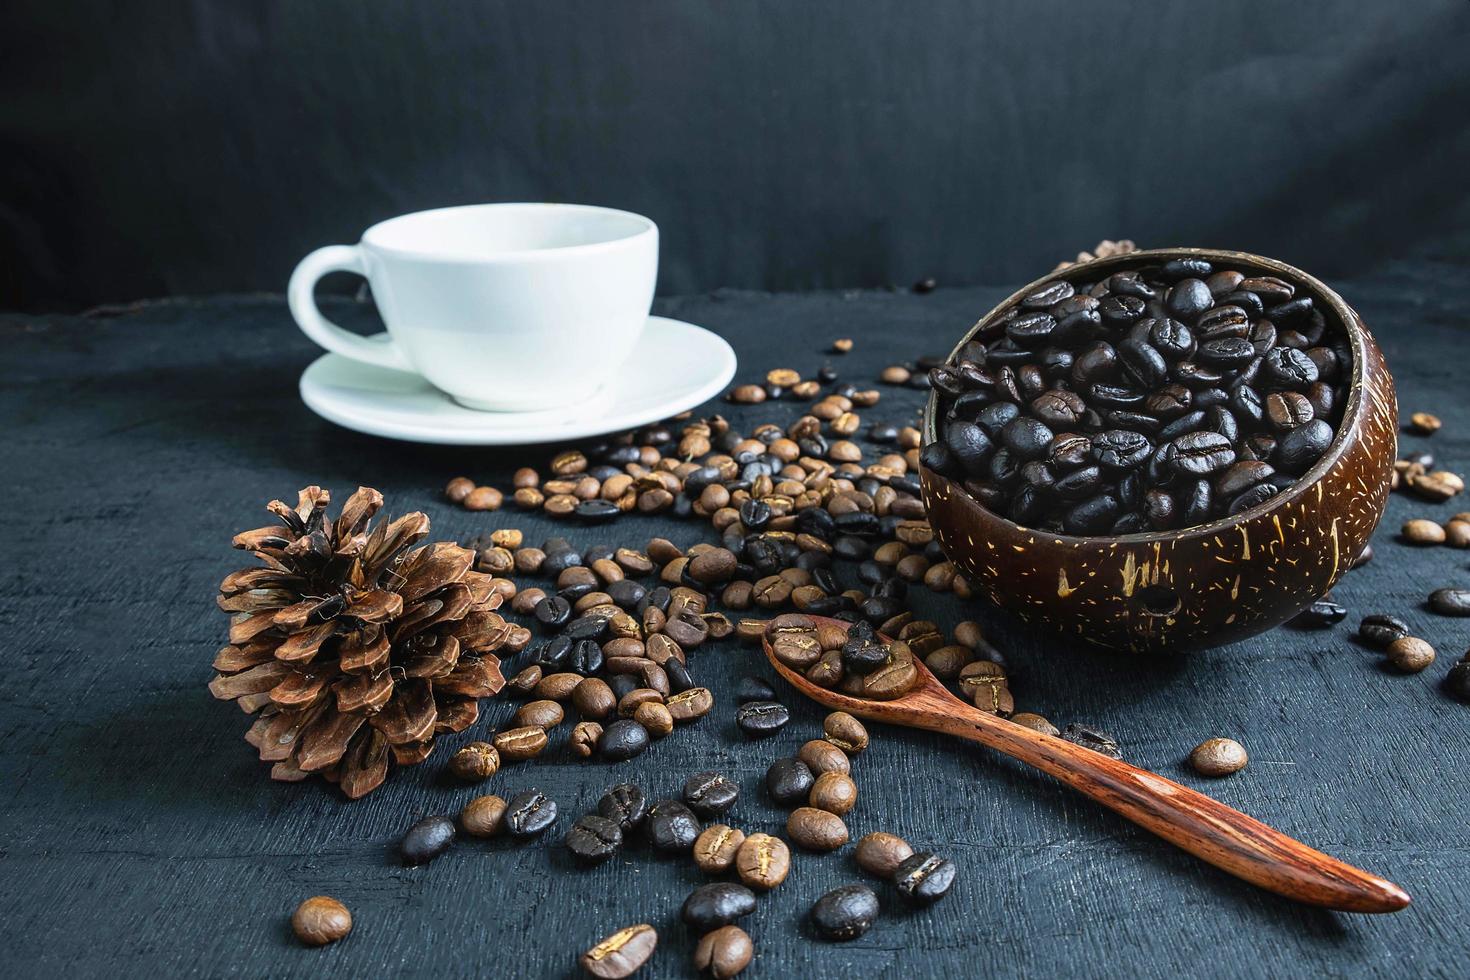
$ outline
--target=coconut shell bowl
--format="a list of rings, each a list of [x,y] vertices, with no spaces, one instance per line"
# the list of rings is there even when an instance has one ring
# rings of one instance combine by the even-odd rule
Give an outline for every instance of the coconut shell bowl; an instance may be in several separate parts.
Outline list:
[[[1289,488],[1238,515],[1179,530],[1109,536],[1072,536],[1027,528],[987,510],[962,485],[925,468],[920,477],[930,523],[944,552],[979,592],[1022,619],[1112,649],[1151,652],[1206,647],[1237,641],[1284,623],[1328,592],[1358,556],[1384,513],[1396,451],[1397,410],[1394,387],[1381,352],[1361,318],[1335,291],[1301,270],[1276,260],[1238,252],[1187,247],[1135,252],[1092,261],[1054,272],[1025,286],[981,319],[956,345],[997,336],[1004,312],[1037,288],[1052,281],[1095,282],[1114,273],[1193,256],[1250,275],[1274,276],[1294,285],[1298,295],[1310,295],[1332,330],[1345,335],[1353,355],[1348,395],[1335,436],[1322,458]],[[925,444],[939,438],[939,394],[930,395],[923,426]]]

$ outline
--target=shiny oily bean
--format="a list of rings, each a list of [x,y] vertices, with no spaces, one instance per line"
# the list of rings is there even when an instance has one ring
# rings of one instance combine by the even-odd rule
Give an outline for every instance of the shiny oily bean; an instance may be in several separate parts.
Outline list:
[[[454,839],[456,831],[454,821],[445,816],[430,816],[419,820],[410,827],[400,842],[400,853],[404,864],[412,866],[427,863],[447,849]]]
[[[876,894],[865,886],[853,884],[839,887],[826,893],[815,902],[809,914],[810,921],[814,929],[821,938],[833,941],[847,941],[860,937],[870,929],[879,915],[879,903]]]
[[[693,964],[697,972],[718,980],[726,980],[741,973],[751,962],[754,950],[750,936],[738,926],[728,925],[709,932],[700,938],[693,955]]]
[[[787,820],[787,834],[793,842],[804,848],[815,851],[832,851],[847,843],[849,836],[848,829],[840,817],[835,814],[806,805],[795,809]]]
[[[769,891],[782,883],[786,878],[790,868],[791,859],[789,847],[779,838],[762,833],[748,835],[735,856],[736,871],[742,882],[756,891]]]
[[[756,901],[754,892],[746,886],[728,882],[715,882],[695,888],[686,899],[681,910],[683,921],[700,932],[705,932],[730,924],[735,920],[750,914],[755,909]]]
[[[839,772],[826,772],[816,778],[809,795],[809,806],[841,816],[851,811],[857,800],[857,786],[848,774]]]
[[[860,868],[869,873],[885,879],[890,878],[901,864],[914,853],[910,844],[902,838],[887,832],[872,832],[859,839],[856,846],[854,857]]]
[[[513,796],[508,800],[503,820],[503,826],[506,833],[517,838],[528,838],[540,835],[555,822],[557,815],[557,804],[539,789],[531,788]]]
[[[673,800],[662,800],[649,807],[644,823],[651,844],[658,850],[668,852],[689,852],[704,829],[695,815],[684,803]]]
[[[719,874],[728,870],[733,866],[738,852],[746,839],[746,835],[741,831],[723,824],[712,824],[704,829],[694,843],[693,852],[695,863],[703,871],[710,874]]]
[[[602,940],[581,955],[579,963],[585,972],[600,980],[623,980],[638,971],[651,957],[657,945],[657,933],[650,924],[638,924],[621,929]]]
[[[903,861],[894,872],[892,880],[897,890],[908,899],[921,904],[932,904],[947,895],[957,877],[957,867],[950,861],[928,852],[918,852]]]
[[[1447,587],[1432,591],[1428,598],[1429,609],[1437,614],[1449,616],[1470,616],[1470,589]]]
[[[1247,766],[1248,758],[1245,748],[1237,741],[1226,738],[1210,738],[1190,751],[1189,761],[1194,770],[1204,776],[1219,777],[1235,773]]]
[[[858,754],[865,750],[869,743],[869,735],[861,721],[849,713],[840,711],[831,713],[823,721],[824,738],[850,755]]]
[[[850,773],[851,763],[846,752],[833,743],[823,739],[814,739],[805,743],[798,752],[798,759],[814,774],[818,776],[827,773]]]

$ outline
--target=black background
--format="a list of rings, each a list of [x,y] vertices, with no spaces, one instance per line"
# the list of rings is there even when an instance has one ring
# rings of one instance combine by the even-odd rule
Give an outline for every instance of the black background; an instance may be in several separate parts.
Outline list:
[[[1330,3],[1037,0],[687,3],[605,2],[358,3],[110,3],[25,0],[7,7],[0,58],[0,309],[48,309],[179,293],[282,290],[293,263],[315,245],[354,240],[369,223],[408,210],[490,200],[564,200],[626,207],[652,216],[664,229],[661,293],[685,293],[723,286],[782,290],[910,283],[931,274],[947,284],[1023,282],[1102,237],[1238,248],[1278,257],[1328,277],[1355,273],[1396,255],[1470,255],[1470,197],[1463,171],[1470,156],[1470,2],[1351,0]]]

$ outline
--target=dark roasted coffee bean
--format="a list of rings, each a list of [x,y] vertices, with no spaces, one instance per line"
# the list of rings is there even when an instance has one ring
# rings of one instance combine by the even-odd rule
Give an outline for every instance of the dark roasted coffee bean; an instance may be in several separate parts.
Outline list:
[[[597,863],[607,860],[618,850],[622,843],[622,832],[618,822],[598,815],[585,815],[577,820],[567,835],[565,843],[569,851],[580,861],[587,863]]]
[[[555,822],[557,814],[557,804],[538,789],[528,789],[509,798],[503,819],[506,834],[519,838],[529,838],[541,834]]]
[[[1042,422],[1036,419],[1024,417],[1018,417],[1007,424],[1002,431],[1001,438],[1007,448],[1012,452],[1025,459],[1037,458],[1044,455],[1053,437],[1053,432]]]
[[[1464,702],[1470,702],[1470,660],[1463,660],[1451,667],[1444,680],[1443,685],[1447,695]]]
[[[1287,432],[1279,438],[1274,463],[1278,470],[1290,475],[1300,475],[1316,463],[1327,450],[1335,436],[1332,427],[1320,419],[1314,419]]]
[[[1077,535],[1087,535],[1098,534],[1106,531],[1119,516],[1122,505],[1114,495],[1103,493],[1085,500],[1065,512],[1062,523],[1067,533]]]
[[[1217,495],[1227,499],[1232,499],[1249,489],[1266,480],[1275,472],[1269,464],[1260,461],[1246,460],[1232,464],[1215,478],[1214,490]]]
[[[1215,473],[1227,467],[1235,461],[1236,454],[1231,442],[1225,437],[1215,432],[1201,431],[1179,437],[1172,442],[1174,450],[1171,456],[1171,465],[1176,473],[1182,478],[1200,477]]]
[[[720,816],[729,810],[735,803],[739,794],[739,785],[718,772],[703,772],[689,778],[683,787],[683,799],[698,816],[705,818]]]
[[[1114,429],[1100,433],[1092,438],[1094,456],[1104,469],[1116,472],[1131,469],[1143,463],[1155,449],[1144,434],[1135,431]]]
[[[1081,724],[1069,724],[1062,731],[1061,738],[1115,759],[1123,759],[1117,740],[1107,733]]]
[[[810,912],[810,920],[814,929],[821,938],[834,941],[846,941],[860,937],[872,927],[879,914],[879,903],[876,894],[864,885],[853,884],[839,887],[827,892],[814,903]]]
[[[548,629],[558,629],[562,627],[570,620],[572,610],[571,603],[559,594],[542,599],[535,608],[534,615],[537,621]]]
[[[1197,353],[1199,359],[1206,364],[1227,369],[1241,367],[1257,356],[1255,350],[1248,340],[1238,337],[1226,337],[1217,339],[1207,340],[1200,344]]]
[[[1310,628],[1315,629],[1326,628],[1341,622],[1347,616],[1347,609],[1341,605],[1325,598],[1315,601],[1290,621],[1291,625],[1301,628]]]
[[[1025,313],[1010,320],[1005,327],[1006,337],[1019,348],[1034,348],[1044,346],[1056,326],[1056,320],[1047,313],[1038,311]]]
[[[1119,363],[1125,376],[1134,384],[1144,389],[1150,389],[1162,383],[1168,377],[1168,366],[1162,354],[1145,341],[1129,339],[1117,345]]]
[[[575,507],[575,516],[584,523],[590,524],[603,523],[616,518],[621,512],[616,502],[597,498],[583,501]]]
[[[1360,622],[1358,633],[1359,639],[1372,646],[1385,648],[1394,641],[1411,635],[1409,627],[1400,618],[1386,614],[1373,614],[1364,617]]]
[[[1434,590],[1428,598],[1428,604],[1431,611],[1441,615],[1452,616],[1470,616],[1470,589],[1447,587]]]
[[[608,761],[623,761],[640,755],[649,745],[649,735],[646,729],[635,720],[624,718],[613,722],[606,727],[598,743],[599,756]]]
[[[597,809],[600,816],[616,822],[625,833],[634,831],[641,827],[647,811],[647,800],[641,788],[634,784],[620,784],[609,789],[599,801]]]
[[[747,738],[765,738],[775,734],[790,721],[790,713],[786,706],[774,701],[753,701],[741,705],[736,711],[736,724]]]
[[[456,832],[454,821],[446,816],[432,816],[421,819],[410,827],[400,842],[400,852],[404,865],[424,864],[441,854],[453,842]]]
[[[767,792],[773,801],[783,806],[804,803],[815,780],[813,773],[807,765],[796,759],[784,758],[774,761],[767,770],[766,779]]]
[[[1277,487],[1270,482],[1269,481],[1258,484],[1229,499],[1227,514],[1233,516],[1244,512],[1262,504],[1276,495],[1279,491]]]
[[[919,852],[913,854],[898,865],[892,877],[892,881],[899,892],[909,899],[922,904],[932,904],[947,895],[957,875],[957,867],[950,861],[928,852]]]
[[[700,886],[690,893],[683,904],[681,914],[683,921],[698,932],[703,933],[728,925],[754,911],[756,904],[755,893],[746,886],[729,882],[715,882]]]
[[[1214,300],[1207,285],[1202,280],[1195,278],[1182,279],[1169,289],[1165,302],[1170,315],[1177,319],[1187,322],[1192,321],[1212,305]]]
[[[969,474],[976,474],[984,472],[988,459],[995,449],[995,445],[980,426],[974,423],[956,421],[950,424],[946,433],[946,446],[951,460]],[[927,462],[931,468],[937,468]]]
[[[1318,371],[1315,363],[1302,351],[1287,347],[1277,347],[1267,352],[1263,361],[1262,372],[1268,382],[1287,388],[1304,389],[1318,379]]]
[[[653,804],[648,808],[644,823],[649,840],[656,849],[669,852],[686,852],[691,849],[703,828],[693,811],[683,803],[673,800],[664,800]]]

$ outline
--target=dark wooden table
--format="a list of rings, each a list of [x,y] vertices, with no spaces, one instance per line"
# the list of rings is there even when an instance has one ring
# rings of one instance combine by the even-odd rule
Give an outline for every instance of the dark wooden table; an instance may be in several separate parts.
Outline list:
[[[794,722],[774,741],[746,744],[733,726],[732,684],[760,665],[746,647],[700,650],[696,673],[724,698],[709,717],[626,765],[583,764],[560,744],[535,764],[508,767],[485,788],[504,794],[537,784],[559,802],[564,816],[542,843],[466,842],[427,868],[400,868],[393,844],[412,820],[457,809],[477,791],[446,783],[441,752],[355,805],[321,782],[275,785],[242,739],[246,718],[204,690],[227,623],[212,601],[219,579],[242,563],[229,536],[263,522],[263,503],[318,482],[343,498],[359,483],[381,488],[393,513],[424,509],[444,539],[519,525],[533,541],[562,529],[537,516],[465,513],[440,499],[444,482],[460,473],[505,486],[515,465],[545,463],[548,447],[495,451],[419,447],[358,436],[315,418],[298,401],[295,382],[315,351],[294,329],[278,296],[162,302],[94,318],[1,316],[0,480],[6,512],[0,594],[4,668],[0,678],[0,960],[7,976],[555,976],[573,973],[576,954],[616,926],[648,920],[663,936],[648,976],[686,975],[693,942],[678,921],[679,904],[701,877],[691,864],[633,849],[598,870],[575,870],[558,839],[610,783],[633,778],[655,795],[675,795],[688,773],[717,768],[739,779],[744,793],[730,820],[748,830],[778,830],[785,819],[758,788],[767,764],[819,732],[821,710],[794,702]],[[1470,796],[1465,787],[1468,707],[1445,698],[1438,683],[1467,644],[1470,621],[1435,618],[1422,607],[1431,587],[1466,580],[1463,552],[1408,549],[1392,533],[1407,516],[1470,510],[1470,499],[1434,506],[1396,495],[1376,543],[1379,557],[1337,588],[1351,620],[1326,632],[1279,631],[1227,648],[1161,662],[1102,654],[1022,629],[997,610],[916,591],[917,611],[947,624],[979,617],[1011,660],[1018,701],[1060,723],[1082,720],[1115,732],[1131,760],[1211,793],[1326,851],[1399,881],[1416,899],[1406,912],[1378,919],[1298,908],[1199,863],[1051,782],[982,750],[913,731],[882,730],[855,768],[861,792],[852,832],[886,829],[955,858],[964,876],[952,895],[931,911],[906,911],[885,891],[883,920],[860,941],[834,946],[813,940],[801,920],[815,896],[860,877],[848,853],[797,856],[791,877],[746,922],[759,951],[748,976],[1364,976],[1464,976],[1464,910],[1470,903]],[[712,327],[735,345],[746,381],[779,364],[812,371],[834,336],[856,337],[857,350],[833,361],[849,379],[872,380],[886,363],[942,350],[1001,294],[997,290],[942,290],[927,296],[885,292],[773,296],[735,292],[660,301],[657,311]],[[1339,286],[1375,328],[1397,377],[1404,409],[1437,411],[1447,426],[1427,444],[1452,468],[1470,467],[1466,294],[1470,270],[1419,263]],[[1419,677],[1394,677],[1350,637],[1360,613],[1397,612],[1440,649],[1440,661]],[[300,899],[324,892],[349,904],[357,926],[347,941],[317,952],[295,944],[286,921]],[[1224,782],[1196,778],[1182,763],[1191,746],[1211,735],[1237,736],[1250,749],[1252,766]],[[578,544],[666,535],[688,545],[709,532],[697,524],[631,517],[609,528],[572,530]],[[921,394],[893,388],[869,418],[905,419],[917,410]],[[460,743],[507,719],[512,705],[494,701]],[[371,323],[371,312],[342,301],[333,314]],[[757,414],[788,421],[797,407],[777,402]],[[758,413],[711,406],[740,421]]]

